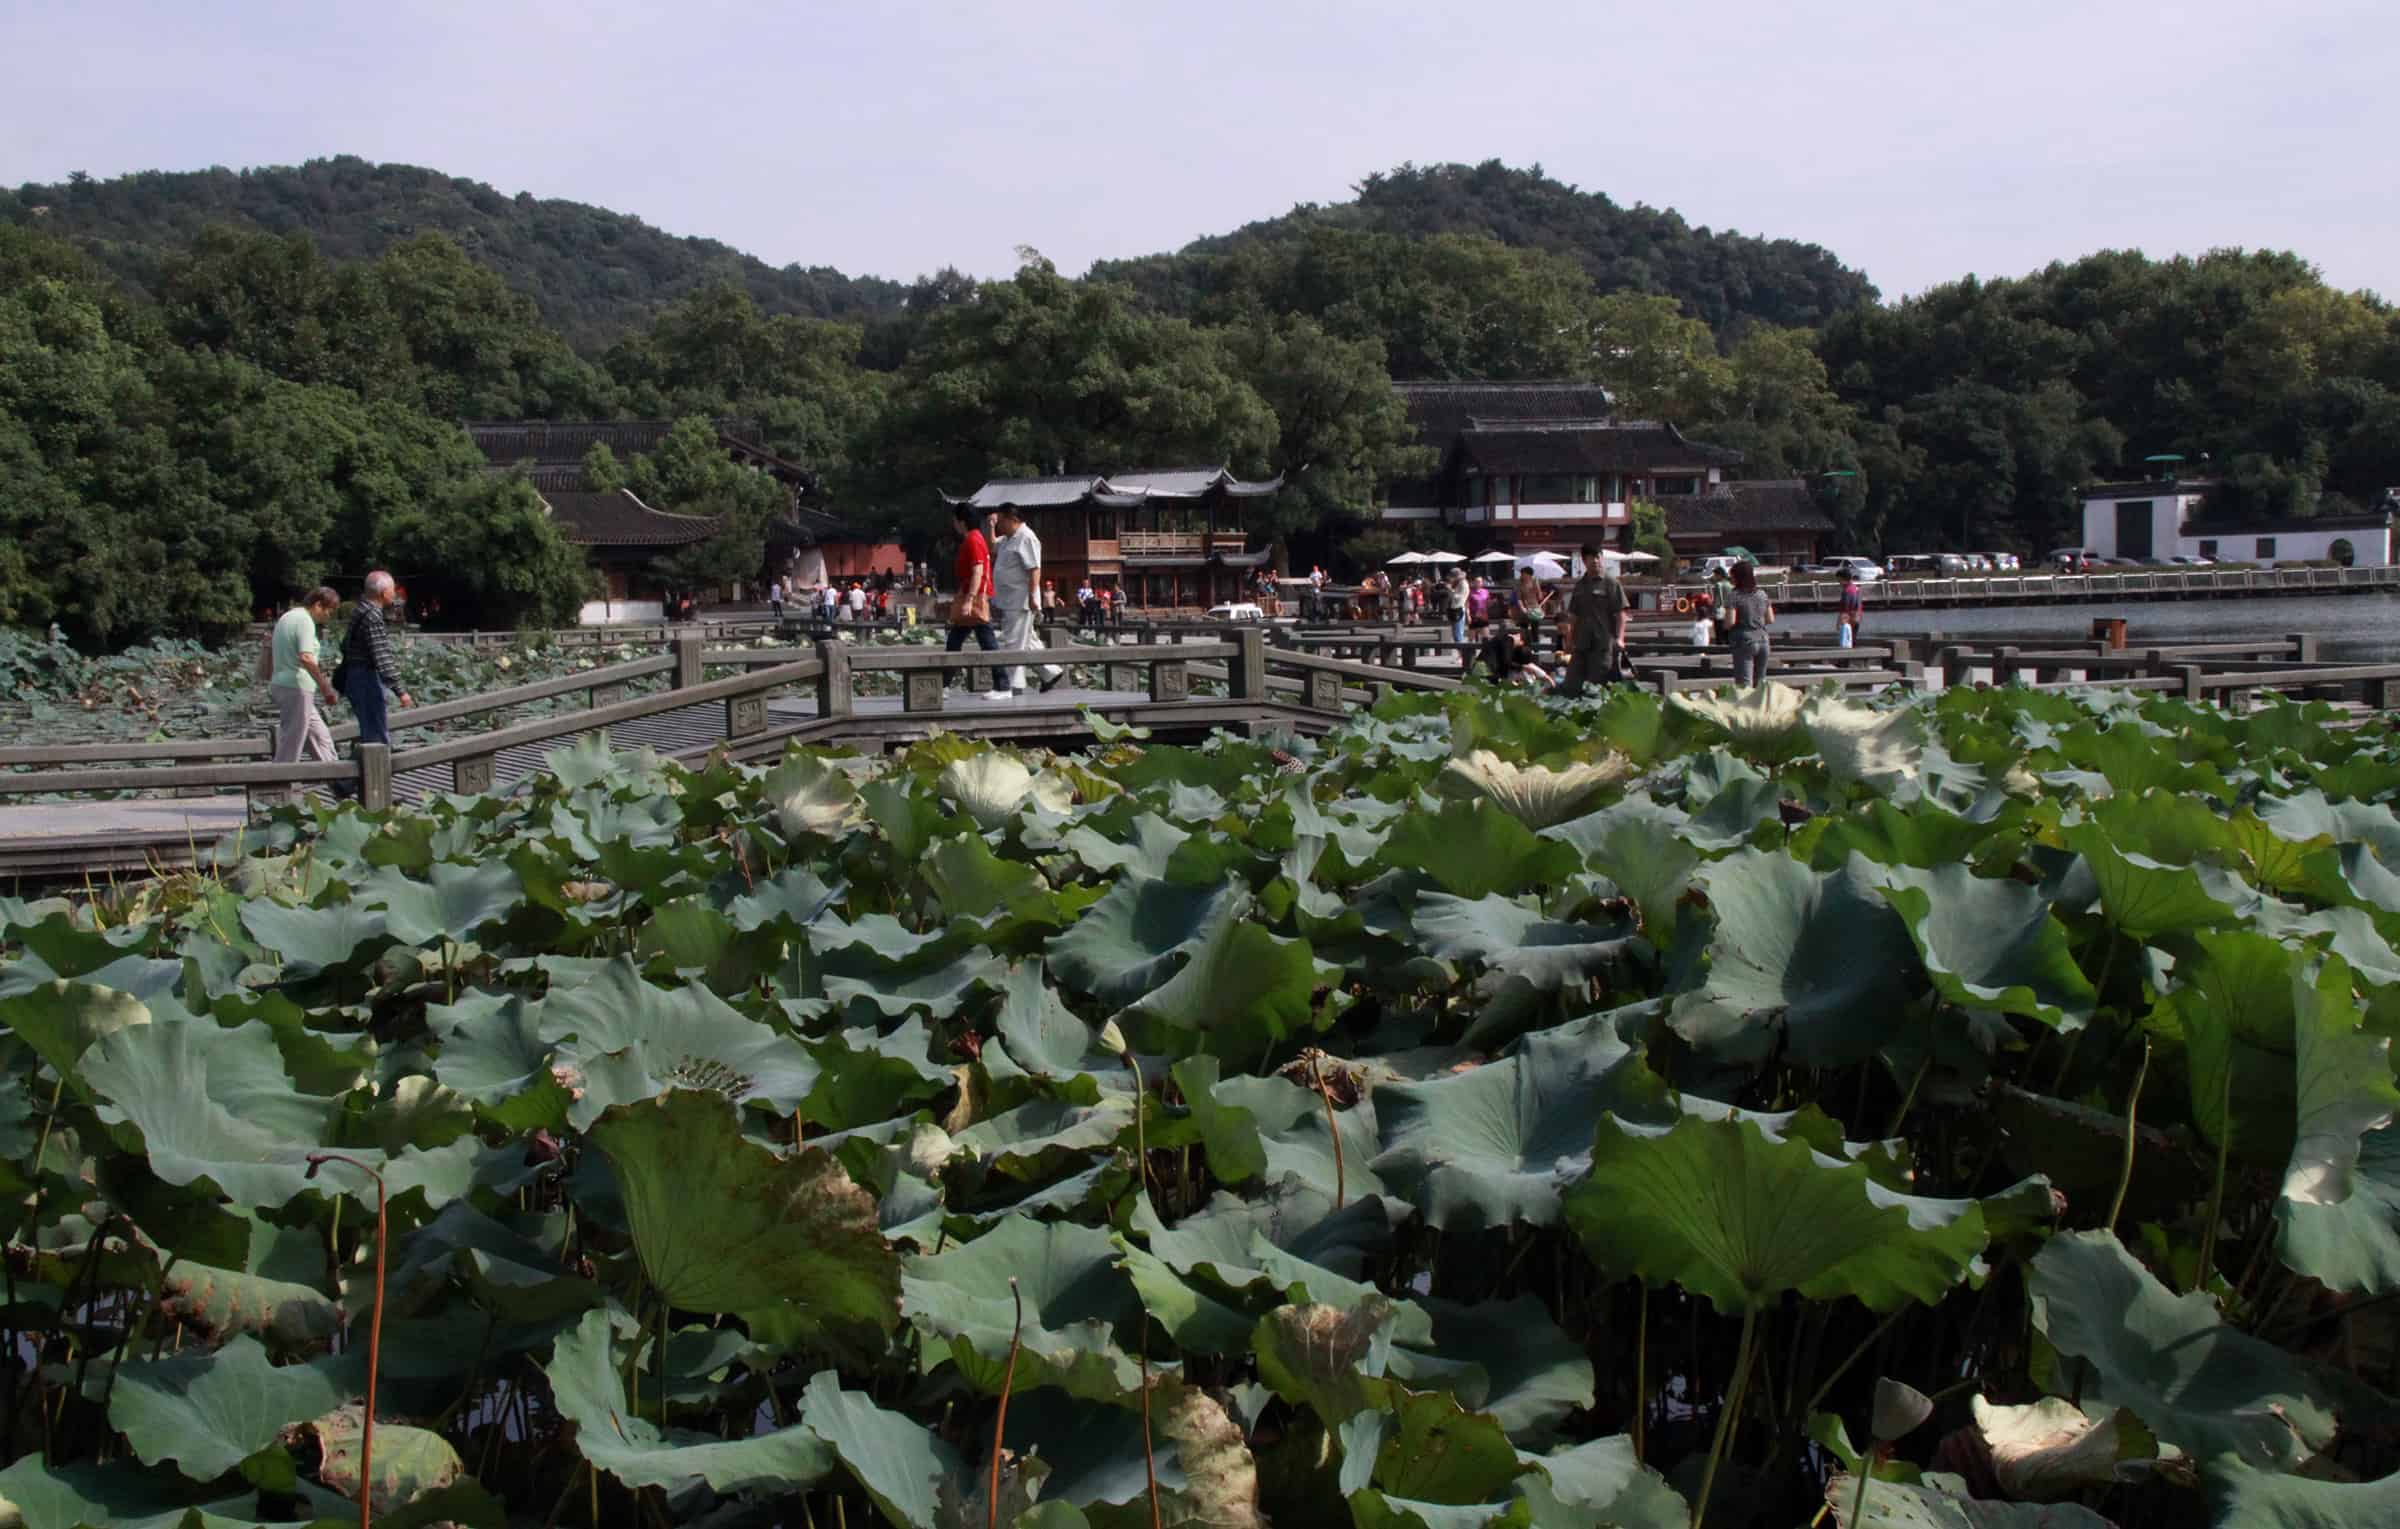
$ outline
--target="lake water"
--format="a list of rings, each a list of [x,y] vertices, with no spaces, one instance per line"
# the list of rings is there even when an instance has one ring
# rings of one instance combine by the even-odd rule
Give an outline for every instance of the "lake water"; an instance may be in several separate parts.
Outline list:
[[[2380,593],[2303,597],[2145,602],[2048,604],[1961,609],[1878,609],[1870,586],[1864,634],[1869,642],[1880,636],[1940,636],[1979,642],[1990,640],[2027,646],[2044,639],[2088,640],[2094,618],[2119,615],[2128,621],[2128,647],[2171,642],[2235,641],[2307,632],[2320,636],[2320,659],[2359,662],[2400,662],[2400,596]],[[1778,613],[1777,632],[1787,637],[1832,634],[1836,623],[1831,612]]]

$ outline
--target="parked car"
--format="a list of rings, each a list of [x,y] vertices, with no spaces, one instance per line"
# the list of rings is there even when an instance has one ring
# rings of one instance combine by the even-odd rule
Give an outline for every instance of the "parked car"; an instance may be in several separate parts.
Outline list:
[[[1971,552],[1960,554],[1969,572],[1989,572],[1993,570],[1994,564],[1989,554]]]
[[[2021,572],[2022,565],[2019,555],[2011,552],[1987,554],[1991,558],[1994,572]]]
[[[2216,566],[2215,560],[2203,556],[2191,555],[2176,555],[2166,560],[2173,566],[2188,568],[2208,568]]]
[[[1899,554],[1887,557],[1885,564],[1887,575],[1895,578],[1903,576],[1921,577],[1936,571],[1936,556],[1931,554]],[[1838,571],[1827,565],[1829,571]]]
[[[2072,547],[2053,549],[2046,561],[2065,571],[2081,571],[2090,567],[2097,559],[2097,554],[2088,549]]]
[[[1873,561],[1860,556],[1838,556],[1829,560],[1839,573],[1845,573],[1855,577],[1860,582],[1873,582],[1884,578],[1884,569]]]
[[[1205,614],[1205,620],[1241,623],[1252,622],[1263,622],[1268,619],[1262,607],[1252,602],[1233,602],[1210,607]]]
[[[1942,577],[1953,577],[1971,571],[1974,567],[1968,555],[1949,553],[1935,554],[1934,560],[1936,572]]]

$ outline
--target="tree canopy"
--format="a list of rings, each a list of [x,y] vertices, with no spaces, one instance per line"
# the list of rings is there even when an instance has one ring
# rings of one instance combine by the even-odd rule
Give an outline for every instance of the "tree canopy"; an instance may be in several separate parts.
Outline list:
[[[463,420],[661,418],[683,421],[649,457],[586,461],[590,487],[629,486],[660,509],[721,517],[723,533],[666,559],[668,576],[701,585],[756,575],[782,491],[724,459],[709,421],[730,417],[813,476],[819,503],[930,550],[940,500],[990,477],[1213,464],[1287,481],[1255,523],[1313,558],[1399,545],[1375,517],[1386,484],[1430,470],[1391,379],[1581,380],[1606,386],[1621,417],[1658,419],[1743,453],[1746,476],[1812,478],[1844,541],[1859,551],[2054,545],[2076,527],[2078,486],[2168,452],[2222,482],[2207,514],[2299,516],[2375,505],[2400,478],[2400,318],[2377,296],[2332,289],[2295,253],[2230,251],[2163,260],[2107,251],[2009,280],[1968,277],[1891,304],[1822,249],[1708,230],[1500,165],[1409,167],[1365,180],[1356,197],[1071,278],[1031,251],[1014,276],[983,282],[949,268],[905,285],[766,266],[593,208],[515,198],[428,172],[332,159],[291,170],[138,176],[0,191],[0,623],[58,624],[92,642],[220,633],[319,580],[353,578],[377,562],[441,587],[446,612],[485,623],[563,619],[590,581],[529,488],[494,474],[459,427]]]

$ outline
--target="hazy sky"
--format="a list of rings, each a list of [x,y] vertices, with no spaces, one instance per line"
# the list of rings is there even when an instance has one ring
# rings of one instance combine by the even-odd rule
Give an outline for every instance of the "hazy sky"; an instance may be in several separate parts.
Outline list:
[[[1894,296],[1970,272],[2004,276],[2107,246],[2171,254],[2233,244],[2297,249],[2337,283],[2400,297],[2400,7],[2387,0],[1948,0],[1685,0],[1685,4],[1394,0],[1015,0],[1011,3],[541,3],[12,0],[0,9],[0,184],[356,154],[632,212],[669,231],[715,237],[764,258],[905,278],[946,264],[999,275],[1031,244],[1065,268],[1163,249],[1310,201],[1342,200],[1362,175],[1403,162],[1505,160],[1618,199],[1674,207],[1695,223],[1822,243]]]

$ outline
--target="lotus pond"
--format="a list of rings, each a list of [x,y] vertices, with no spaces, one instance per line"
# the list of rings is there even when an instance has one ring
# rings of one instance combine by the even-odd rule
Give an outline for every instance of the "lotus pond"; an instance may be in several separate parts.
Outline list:
[[[886,759],[818,753],[689,771],[586,742],[510,795],[276,818],[207,873],[71,903],[0,901],[0,1175],[7,1191],[2,1521],[36,1529],[365,1521],[391,1525],[1506,1525],[2359,1526],[2400,1522],[2400,1126],[2389,1039],[2400,1022],[2400,749],[2300,704],[2238,716],[2158,698],[1970,690],[1873,707],[1773,688],[1741,700],[1398,698],[1334,734],[1169,746],[1114,728],[1079,755],[1023,755],[941,736]]]

